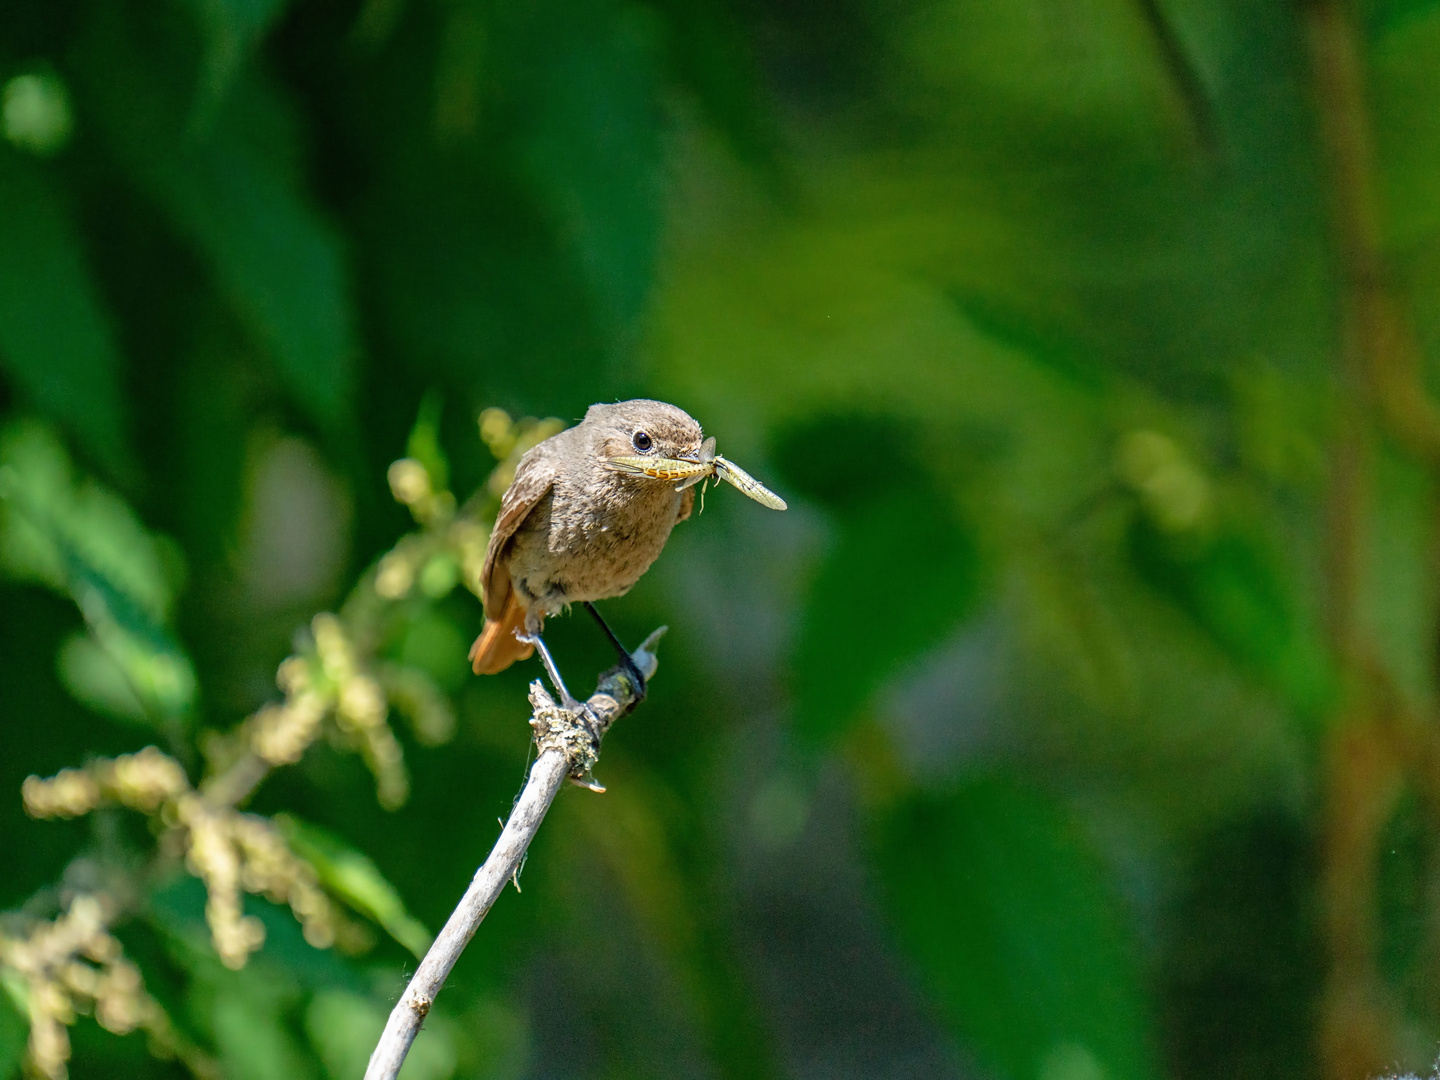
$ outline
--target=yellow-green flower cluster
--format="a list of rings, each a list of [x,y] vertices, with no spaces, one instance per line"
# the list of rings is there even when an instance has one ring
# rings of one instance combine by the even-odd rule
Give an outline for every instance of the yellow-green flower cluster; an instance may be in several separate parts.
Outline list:
[[[264,930],[259,921],[243,913],[242,893],[262,894],[276,903],[289,903],[311,944],[325,948],[334,942],[339,915],[319,885],[313,868],[291,852],[277,829],[268,819],[214,803],[192,788],[179,764],[152,746],[137,753],[95,763],[84,769],[67,769],[51,779],[27,777],[22,790],[27,812],[37,817],[75,817],[108,802],[157,815],[184,853],[186,868],[206,885],[207,893],[206,917],[218,955],[227,966],[238,969],[264,941]]]
[[[455,499],[449,491],[435,491],[429,471],[418,461],[407,457],[392,464],[387,475],[394,498],[408,508],[423,531],[404,538],[378,563],[374,580],[375,593],[384,600],[401,600],[417,589],[432,600],[446,595],[461,581],[473,590],[478,581],[490,533],[467,513],[456,514]]]
[[[74,818],[108,804],[126,807],[153,817],[163,835],[161,846],[205,884],[206,920],[222,963],[238,970],[264,942],[264,925],[243,910],[247,892],[290,906],[312,946],[358,947],[362,930],[344,917],[318,881],[315,868],[292,851],[274,821],[236,809],[273,768],[297,763],[322,734],[360,755],[376,778],[378,802],[389,809],[408,798],[409,780],[399,742],[387,719],[391,705],[408,718],[419,741],[433,746],[452,738],[456,724],[452,703],[423,669],[378,661],[375,654],[394,603],[415,596],[437,600],[461,584],[478,596],[490,519],[524,452],[564,427],[560,420],[515,419],[492,408],[480,416],[481,436],[498,462],[485,485],[461,507],[446,486],[443,457],[426,467],[424,445],[393,464],[386,475],[394,497],[409,509],[419,529],[400,540],[354,590],[338,614],[322,613],[312,619],[307,646],[281,664],[276,677],[284,700],[263,707],[230,734],[208,733],[200,739],[212,773],[197,790],[179,762],[155,747],[24,781],[22,792],[26,812],[40,818]],[[30,928],[20,937],[0,936],[0,987],[9,991],[31,1015],[31,1071],[48,1080],[63,1080],[70,1052],[67,1028],[78,1012],[93,1012],[102,1025],[116,1032],[146,1029],[161,1056],[179,1055],[196,1075],[213,1075],[216,1067],[172,1028],[108,930],[119,903],[104,893],[77,896],[57,920]]]
[[[178,763],[153,746],[136,753],[98,762],[88,768],[63,770],[53,778],[44,780],[32,775],[22,783],[22,797],[27,813],[37,817],[76,817],[87,813],[105,802],[111,802],[147,813],[153,813],[165,803],[190,789],[189,781]]]
[[[82,894],[73,898],[64,914],[52,922],[38,923],[23,937],[0,936],[0,978],[8,974],[7,988],[22,1000],[30,1022],[28,1051],[30,1070],[47,1080],[65,1080],[70,1052],[68,1028],[78,1013],[92,1013],[101,1026],[120,1035],[145,1028],[163,1044],[170,1028],[161,1009],[145,990],[139,970],[124,955],[120,944],[107,929],[113,913],[106,897]]]
[[[480,434],[487,447],[499,463],[486,482],[493,497],[499,498],[512,482],[520,459],[529,449],[565,428],[564,422],[554,417],[538,420],[528,417],[516,422],[504,409],[486,408],[479,417]]]
[[[190,792],[175,804],[175,820],[187,833],[186,864],[191,873],[203,881],[207,890],[206,917],[217,952],[225,966],[238,970],[263,943],[265,934],[259,919],[243,914],[242,892],[263,895],[275,903],[287,903],[301,924],[307,941],[318,948],[327,948],[335,941],[337,911],[319,885],[313,868],[292,853],[274,825],[264,817],[211,806],[202,796]]]

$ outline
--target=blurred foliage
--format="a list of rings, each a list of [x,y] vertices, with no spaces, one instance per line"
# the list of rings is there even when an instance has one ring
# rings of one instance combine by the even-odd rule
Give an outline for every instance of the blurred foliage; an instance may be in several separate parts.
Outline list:
[[[1154,0],[753,3],[748,0],[578,0],[511,7],[466,0],[10,0],[0,13],[0,1077],[16,1074],[353,1078],[412,966],[492,842],[524,775],[526,666],[480,681],[465,663],[488,524],[520,453],[598,401],[652,395],[690,410],[731,456],[791,502],[780,516],[717,489],[633,594],[604,608],[625,641],[671,624],[651,697],[606,740],[603,798],[568,791],[434,1009],[404,1075],[419,1080],[534,1076],[991,1076],[1017,1080],[1358,1076],[1428,1067],[1440,1045],[1436,515],[1435,361],[1440,342],[1440,5],[1412,0],[1292,5]],[[609,663],[587,619],[554,620],[548,635],[574,683]]]

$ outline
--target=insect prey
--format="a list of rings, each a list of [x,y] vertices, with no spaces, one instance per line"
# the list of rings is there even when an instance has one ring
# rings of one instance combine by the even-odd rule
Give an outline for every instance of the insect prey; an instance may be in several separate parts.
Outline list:
[[[724,480],[758,503],[774,510],[786,510],[786,502],[737,465],[715,452],[716,441],[713,436],[705,440],[694,460],[637,456],[622,456],[609,459],[609,465],[616,470],[663,480],[678,482],[675,490],[682,490],[703,481],[707,486],[710,479]]]

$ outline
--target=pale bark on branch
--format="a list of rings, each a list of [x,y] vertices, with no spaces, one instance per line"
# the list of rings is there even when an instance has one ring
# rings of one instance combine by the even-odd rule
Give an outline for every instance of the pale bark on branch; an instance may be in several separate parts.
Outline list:
[[[567,777],[582,786],[601,792],[589,774],[598,757],[599,741],[610,725],[638,700],[637,688],[623,669],[616,667],[601,677],[595,693],[584,703],[591,716],[589,720],[560,708],[538,680],[530,685],[531,717],[538,753],[526,783],[494,847],[421,962],[389,1018],[367,1068],[364,1080],[395,1080],[423,1022],[456,962],[507,883],[513,880],[549,808]],[[653,650],[664,627],[652,634],[631,657],[648,681],[658,666]]]

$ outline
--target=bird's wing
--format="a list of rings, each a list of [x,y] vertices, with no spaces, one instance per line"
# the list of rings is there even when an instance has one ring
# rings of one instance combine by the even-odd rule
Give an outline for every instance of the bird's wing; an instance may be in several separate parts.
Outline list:
[[[690,517],[694,506],[696,489],[693,485],[685,488],[681,493],[681,499],[676,520],[677,524],[686,520]]]
[[[555,469],[552,457],[541,449],[543,444],[528,451],[517,465],[515,477],[503,495],[499,512],[491,533],[481,574],[482,599],[487,614],[494,612],[496,617],[505,609],[512,586],[509,575],[500,561],[503,550],[526,517],[551,489],[555,479]]]

